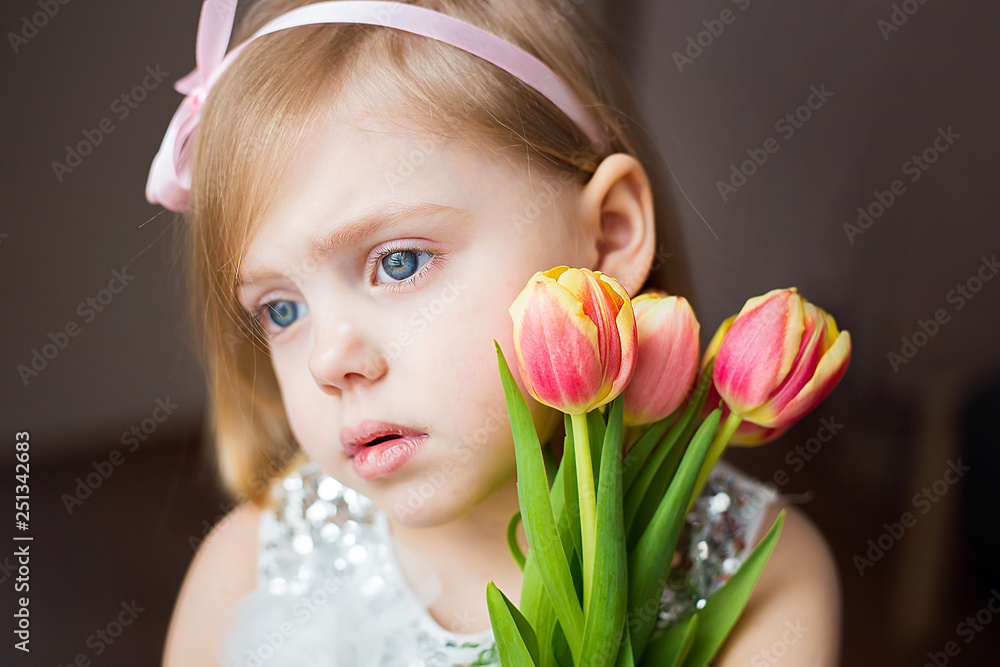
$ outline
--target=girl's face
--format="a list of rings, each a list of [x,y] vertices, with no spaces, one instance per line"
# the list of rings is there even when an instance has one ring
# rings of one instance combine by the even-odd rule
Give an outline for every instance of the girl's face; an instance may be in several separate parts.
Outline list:
[[[534,168],[529,178],[495,155],[362,112],[338,115],[314,133],[280,185],[277,197],[251,242],[240,270],[239,300],[250,313],[262,307],[259,320],[270,335],[270,351],[288,419],[301,448],[327,473],[367,496],[397,522],[415,527],[441,525],[466,513],[515,475],[515,455],[493,340],[497,340],[527,400],[543,444],[560,424],[561,414],[530,399],[517,371],[509,306],[534,273],[559,265],[588,266],[595,250],[582,240],[578,188],[567,179],[546,179]],[[352,458],[341,438],[370,420],[390,423],[425,435],[390,445],[385,456],[377,456],[375,446]],[[401,466],[399,454],[411,452]]]

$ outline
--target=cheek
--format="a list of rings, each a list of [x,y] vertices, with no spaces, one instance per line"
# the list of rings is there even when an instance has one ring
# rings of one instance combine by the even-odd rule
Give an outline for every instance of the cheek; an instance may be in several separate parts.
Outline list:
[[[478,433],[477,443],[490,442],[491,451],[483,453],[483,458],[497,462],[514,460],[514,451],[505,397],[499,371],[494,339],[499,343],[505,359],[531,412],[538,434],[544,441],[551,432],[553,421],[560,418],[556,411],[535,401],[525,387],[519,371],[513,341],[513,324],[508,308],[524,285],[497,284],[470,296],[469,301],[456,316],[454,322],[445,323],[430,338],[433,350],[428,349],[424,363],[428,372],[436,376],[444,394],[437,394],[439,400],[451,405],[454,416],[460,419],[463,428],[470,433]]]
[[[300,445],[313,460],[321,454],[317,450],[318,439],[323,432],[322,420],[317,418],[317,415],[329,414],[327,410],[318,409],[314,402],[323,395],[317,388],[309,373],[298,370],[295,362],[280,359],[271,361],[278,383],[282,404],[293,434]]]

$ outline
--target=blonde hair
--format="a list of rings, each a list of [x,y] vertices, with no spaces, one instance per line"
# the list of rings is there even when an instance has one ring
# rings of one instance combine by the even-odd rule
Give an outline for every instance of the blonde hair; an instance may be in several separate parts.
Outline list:
[[[311,131],[337,101],[362,100],[373,110],[403,109],[410,120],[426,123],[429,132],[455,133],[537,161],[583,186],[601,161],[584,133],[552,103],[508,72],[448,44],[392,29],[357,24],[325,24],[282,31],[254,40],[217,81],[205,104],[193,139],[191,196],[187,214],[188,278],[193,321],[204,323],[199,351],[208,376],[210,409],[205,425],[222,479],[228,490],[263,507],[270,482],[296,467],[304,457],[293,436],[284,411],[266,345],[235,299],[235,288],[240,262],[257,225],[272,201],[281,177]],[[601,123],[611,152],[631,153],[645,166],[653,187],[658,239],[657,259],[644,287],[655,286],[674,294],[688,294],[688,271],[679,236],[659,175],[657,153],[643,132],[635,105],[608,42],[568,0],[424,0],[413,3],[455,16],[502,37],[540,58],[572,87]],[[230,45],[242,42],[268,21],[309,1],[304,0],[260,0],[241,16]],[[664,247],[670,250],[669,261],[660,262]]]

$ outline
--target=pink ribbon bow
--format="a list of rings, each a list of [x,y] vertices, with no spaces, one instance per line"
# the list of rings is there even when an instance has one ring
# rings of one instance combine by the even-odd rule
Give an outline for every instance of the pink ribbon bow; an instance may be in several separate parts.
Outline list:
[[[191,179],[189,139],[197,126],[204,101],[211,86],[220,73],[233,26],[236,9],[236,0],[206,0],[202,8],[196,40],[196,68],[175,83],[174,89],[186,95],[170,122],[160,148],[153,160],[146,188],[146,198],[151,203],[159,203],[171,210],[182,211],[187,209]]]
[[[448,43],[480,57],[508,71],[548,98],[581,127],[603,155],[607,145],[592,115],[568,85],[541,61],[514,45],[489,32],[451,16],[419,6],[384,0],[343,0],[320,2],[293,9],[270,22],[226,55],[236,13],[236,0],[205,0],[199,22],[196,45],[196,68],[175,83],[174,88],[185,96],[169,125],[162,143],[152,163],[146,188],[147,201],[178,212],[187,210],[191,183],[190,164],[190,139],[198,124],[202,107],[209,91],[224,70],[248,43],[265,34],[297,26],[322,23],[360,23],[384,26],[422,35]]]

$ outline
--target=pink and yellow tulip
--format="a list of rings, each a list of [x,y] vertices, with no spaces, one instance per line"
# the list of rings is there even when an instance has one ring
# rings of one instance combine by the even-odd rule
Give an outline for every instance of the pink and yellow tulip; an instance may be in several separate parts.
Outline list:
[[[534,275],[509,308],[514,327],[514,344],[520,372],[527,390],[537,401],[570,415],[573,432],[581,529],[584,610],[589,607],[595,568],[597,523],[596,492],[586,414],[612,401],[621,394],[632,377],[637,361],[637,328],[630,297],[622,285],[611,277],[591,270],[558,266]]]
[[[579,415],[606,404],[622,393],[632,376],[637,362],[637,330],[630,297],[620,283],[600,272],[559,266],[534,275],[509,309],[514,325],[514,344],[519,370],[528,391],[537,401],[571,415]]]
[[[689,393],[698,365],[700,325],[688,301],[680,296],[669,296],[661,290],[651,290],[632,298],[632,306],[636,321],[638,336],[638,360],[635,371],[624,392],[624,425],[633,426],[656,422],[674,412]]]
[[[794,287],[774,290],[749,300],[737,316],[727,319],[716,333],[706,352],[706,358],[715,357],[713,377],[715,387],[730,410],[739,417],[758,426],[776,430],[790,425],[810,411],[829,394],[845,372],[851,356],[850,334],[846,331],[839,331],[833,317],[800,296]]]

